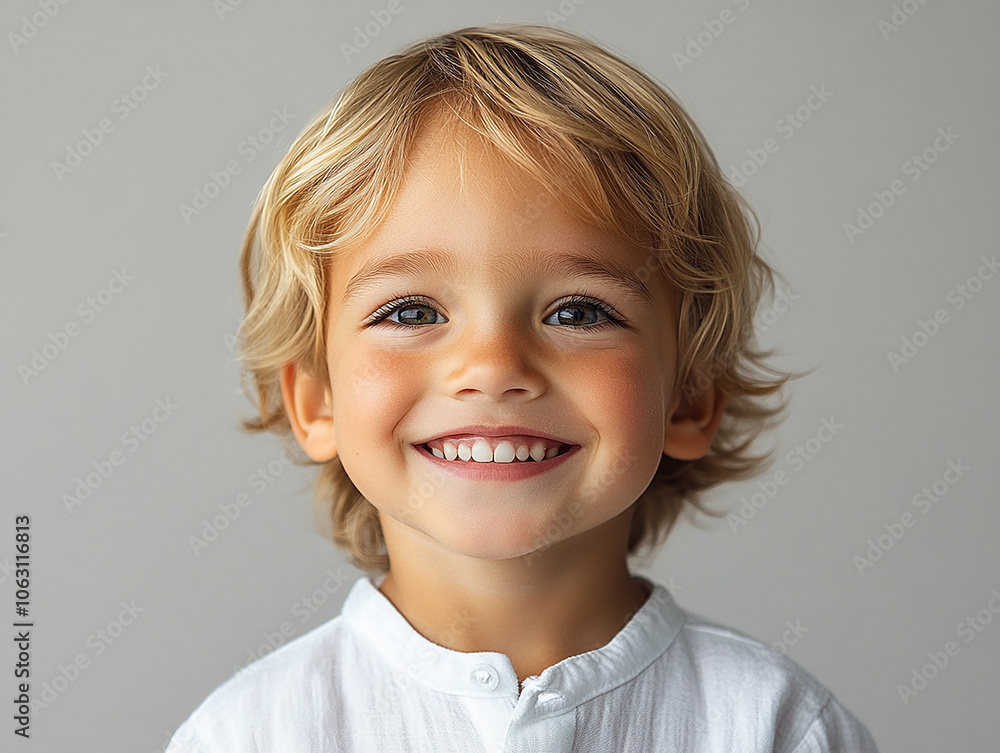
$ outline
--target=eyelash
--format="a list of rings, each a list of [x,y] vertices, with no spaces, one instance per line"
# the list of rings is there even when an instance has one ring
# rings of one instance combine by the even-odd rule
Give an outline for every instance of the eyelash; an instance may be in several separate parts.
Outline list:
[[[397,323],[387,319],[395,312],[417,304],[432,307],[426,298],[416,295],[407,295],[391,301],[383,305],[372,314],[365,326],[386,325],[396,329],[414,330],[420,328],[420,325],[409,325]],[[567,328],[582,331],[594,331],[603,329],[609,326],[626,327],[625,321],[618,317],[613,310],[595,298],[585,295],[576,294],[561,302],[555,311],[576,306],[589,306],[598,310],[606,317],[605,321],[589,325]]]

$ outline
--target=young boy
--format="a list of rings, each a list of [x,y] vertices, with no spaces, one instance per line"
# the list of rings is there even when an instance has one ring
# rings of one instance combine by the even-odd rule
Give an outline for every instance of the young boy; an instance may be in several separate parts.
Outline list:
[[[261,415],[244,426],[293,438],[320,470],[316,499],[330,517],[333,539],[367,575],[355,581],[338,616],[250,665],[215,690],[177,731],[167,753],[232,751],[647,752],[876,753],[869,731],[803,668],[760,642],[685,612],[662,585],[630,573],[627,557],[661,542],[686,507],[702,510],[700,494],[717,484],[758,473],[766,459],[748,454],[749,443],[780,409],[762,402],[792,376],[768,369],[752,341],[754,312],[774,270],[755,254],[759,230],[754,215],[725,180],[703,136],[676,101],[649,77],[595,44],[569,32],[535,26],[464,28],[414,45],[364,71],[296,140],[260,195],[245,241],[242,268],[247,315],[240,337],[245,366],[254,379]]]

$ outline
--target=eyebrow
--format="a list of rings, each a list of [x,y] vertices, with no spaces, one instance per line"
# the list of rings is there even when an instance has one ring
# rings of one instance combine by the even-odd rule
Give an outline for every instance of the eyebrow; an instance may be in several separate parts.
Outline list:
[[[347,283],[341,302],[342,306],[373,287],[381,280],[392,277],[417,276],[430,271],[443,275],[456,274],[458,266],[456,256],[435,248],[418,248],[408,253],[379,256],[366,261]],[[653,297],[648,288],[633,270],[626,264],[614,259],[604,259],[588,255],[581,255],[563,251],[544,254],[538,269],[531,272],[532,276],[564,276],[590,279],[614,285],[625,291],[632,300],[652,306]],[[515,276],[524,269],[520,257],[511,256],[511,273]]]

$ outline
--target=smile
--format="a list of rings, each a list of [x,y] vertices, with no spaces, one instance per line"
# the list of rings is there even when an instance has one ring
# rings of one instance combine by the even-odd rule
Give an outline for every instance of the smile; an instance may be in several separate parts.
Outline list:
[[[560,444],[549,448],[540,460],[536,459],[539,453],[528,449],[526,458],[522,459],[518,454],[526,445],[520,445],[516,450],[511,443],[501,440],[496,448],[490,448],[488,443],[478,444],[478,440],[465,450],[460,442],[456,448],[439,449],[443,456],[438,455],[430,442],[414,446],[419,455],[452,474],[479,481],[511,481],[525,479],[557,469],[579,452],[581,445]],[[444,454],[447,449],[448,456],[453,452],[460,453],[449,459]],[[452,440],[445,440],[444,444],[451,445]],[[479,445],[478,455],[474,454]]]
[[[484,437],[471,436],[463,438],[440,438],[426,442],[422,445],[436,457],[449,461],[486,463],[539,462],[559,456],[569,450],[573,445],[549,439],[528,436]]]

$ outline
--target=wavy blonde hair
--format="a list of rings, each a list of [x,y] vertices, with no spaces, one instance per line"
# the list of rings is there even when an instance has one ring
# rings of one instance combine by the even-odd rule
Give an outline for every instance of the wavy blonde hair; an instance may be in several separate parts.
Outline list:
[[[774,292],[773,268],[757,254],[761,225],[753,211],[725,178],[702,133],[671,94],[637,68],[588,39],[561,29],[534,25],[493,25],[466,28],[417,42],[365,69],[306,127],[261,189],[244,240],[240,262],[246,315],[237,336],[246,395],[256,394],[257,417],[240,421],[244,431],[278,433],[297,464],[320,466],[315,491],[317,520],[360,570],[385,572],[389,564],[376,509],[353,484],[338,457],[320,464],[299,457],[280,389],[280,370],[291,362],[330,385],[325,356],[329,256],[363,241],[379,224],[400,187],[406,156],[417,132],[429,117],[442,114],[476,132],[542,183],[552,196],[573,206],[580,219],[649,248],[655,274],[664,273],[679,295],[677,382],[689,398],[712,386],[726,396],[725,413],[707,456],[686,462],[663,456],[651,484],[637,500],[628,545],[629,556],[662,543],[687,505],[718,518],[705,504],[704,492],[720,483],[756,476],[774,457],[749,453],[753,441],[786,407],[766,401],[794,376],[764,365],[774,350],[756,351],[753,321],[762,294]]]

